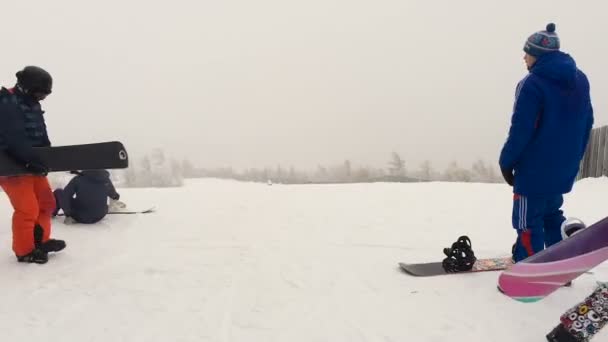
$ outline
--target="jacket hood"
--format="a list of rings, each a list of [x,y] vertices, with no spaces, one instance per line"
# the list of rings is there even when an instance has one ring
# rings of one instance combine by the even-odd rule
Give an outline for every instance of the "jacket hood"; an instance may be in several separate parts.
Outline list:
[[[544,78],[558,84],[560,87],[570,89],[574,88],[576,84],[577,73],[578,69],[575,60],[570,55],[558,51],[556,52],[547,53],[539,57],[531,69],[530,72],[542,78]]]
[[[106,170],[84,170],[80,172],[81,175],[95,181],[104,182],[108,180],[110,175],[108,171]]]

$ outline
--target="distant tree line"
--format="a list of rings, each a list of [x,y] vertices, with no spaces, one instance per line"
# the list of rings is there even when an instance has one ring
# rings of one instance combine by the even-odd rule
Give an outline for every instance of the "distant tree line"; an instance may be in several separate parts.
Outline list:
[[[411,168],[397,152],[393,152],[384,167],[376,167],[365,165],[356,166],[348,159],[333,165],[318,165],[314,170],[298,170],[293,167],[286,167],[280,164],[275,167],[253,168],[237,171],[230,167],[218,168],[203,168],[195,166],[192,162],[186,159],[181,161],[167,158],[162,149],[156,149],[138,159],[131,157],[129,169],[121,170],[110,170],[114,184],[123,187],[169,187],[182,186],[184,178],[203,178],[208,177],[258,182],[268,182],[290,184],[325,183],[397,182],[419,182],[434,181],[500,183],[505,181],[492,163],[479,159],[467,167],[453,161],[442,170],[435,168],[431,161],[427,160]],[[577,179],[606,175],[608,171],[608,158],[604,152],[608,147],[604,140],[608,141],[608,126],[603,126],[594,129]],[[65,185],[73,175],[54,173],[49,176],[54,184]]]
[[[375,167],[364,165],[355,165],[349,160],[331,165],[319,165],[313,170],[298,170],[293,167],[285,167],[281,165],[271,168],[253,168],[237,171],[230,167],[220,168],[203,168],[197,167],[190,161],[186,159],[179,161],[175,159],[167,158],[162,149],[154,149],[150,153],[137,157],[130,156],[130,164],[127,169],[109,170],[115,186],[120,187],[177,187],[182,186],[185,178],[217,178],[253,182],[267,182],[289,184],[334,183],[400,182],[421,182],[432,181],[502,183],[502,177],[490,163],[480,159],[467,168],[461,166],[455,161],[451,162],[444,170],[437,170],[429,160],[423,162],[416,167],[410,168],[398,153],[393,152],[384,167]],[[67,173],[53,173],[49,175],[54,186],[65,186],[73,176]]]
[[[502,176],[498,173],[493,165],[481,159],[476,161],[468,168],[462,166],[456,161],[451,162],[444,170],[437,170],[430,161],[424,161],[417,167],[411,169],[407,167],[405,160],[397,153],[393,152],[384,168],[362,165],[356,166],[349,160],[331,165],[318,165],[316,169],[304,171],[292,167],[285,167],[279,164],[275,167],[253,168],[237,171],[230,167],[218,168],[203,168],[195,167],[189,160],[183,160],[178,167],[181,175],[185,178],[203,178],[208,177],[258,182],[268,182],[288,184],[326,183],[392,182],[417,182],[432,181],[496,183],[503,182]]]
[[[174,159],[168,159],[162,149],[154,149],[151,153],[146,154],[139,158],[130,157],[129,168],[122,170],[110,170],[114,184],[119,187],[178,187],[183,185],[183,175],[181,163]]]

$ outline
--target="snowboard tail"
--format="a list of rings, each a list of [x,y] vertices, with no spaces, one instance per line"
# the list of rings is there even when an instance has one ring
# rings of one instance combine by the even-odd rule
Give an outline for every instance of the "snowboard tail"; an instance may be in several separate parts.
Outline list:
[[[117,141],[98,143],[45,147],[34,147],[33,149],[35,154],[45,166],[49,167],[49,172],[57,172],[79,170],[110,169],[122,169],[128,167],[129,161],[127,152],[123,144]],[[31,174],[22,163],[15,160],[4,150],[0,150],[0,176],[13,176]]]

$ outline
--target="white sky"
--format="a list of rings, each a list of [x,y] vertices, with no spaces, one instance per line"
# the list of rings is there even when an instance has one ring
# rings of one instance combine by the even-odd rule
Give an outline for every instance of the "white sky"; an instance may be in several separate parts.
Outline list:
[[[17,70],[28,64],[43,66],[54,75],[54,94],[43,103],[52,142],[57,145],[121,139],[135,158],[159,146],[169,155],[180,159],[187,156],[198,166],[271,167],[278,165],[308,168],[350,160],[354,163],[385,167],[392,151],[400,152],[411,169],[427,158],[440,167],[455,159],[464,166],[481,157],[495,164],[508,130],[515,85],[525,74],[522,49],[525,38],[555,21],[563,50],[571,54],[590,79],[597,126],[607,124],[608,50],[603,22],[608,5],[601,1],[533,1],[327,0],[117,1],[36,0],[6,2],[0,15],[3,26],[0,85],[13,86]]]

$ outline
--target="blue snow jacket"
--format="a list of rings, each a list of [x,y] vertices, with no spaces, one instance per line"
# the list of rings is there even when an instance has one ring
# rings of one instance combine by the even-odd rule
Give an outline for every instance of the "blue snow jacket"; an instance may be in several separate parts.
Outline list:
[[[85,170],[71,180],[63,190],[64,203],[70,203],[63,206],[64,211],[67,215],[71,216],[77,221],[83,223],[93,223],[102,219],[108,213],[108,197],[117,200],[120,198],[113,185],[109,177],[109,172],[105,170]]]
[[[588,79],[584,73],[578,69],[573,58],[567,54],[559,51],[545,54],[538,58],[527,76],[522,79],[517,86],[510,130],[500,155],[499,164],[502,170],[515,170],[514,192],[526,196],[549,196],[560,195],[570,192],[579,169],[580,163],[585,151],[594,120]]]
[[[6,149],[9,154],[24,164],[35,161],[37,162],[34,157],[32,147],[45,147],[51,145],[47,134],[47,130],[40,103],[28,95],[22,93],[17,88],[9,89],[2,87],[0,90],[0,149]]]

